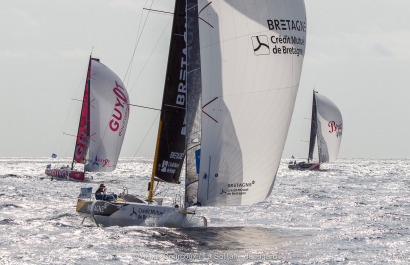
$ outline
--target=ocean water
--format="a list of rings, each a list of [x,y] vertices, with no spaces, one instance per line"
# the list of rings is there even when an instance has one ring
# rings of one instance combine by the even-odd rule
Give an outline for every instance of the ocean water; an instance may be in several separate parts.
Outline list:
[[[126,186],[132,194],[146,194],[147,184],[151,172],[152,160],[143,158],[121,159],[118,168],[114,173],[94,174],[92,182],[84,183],[50,180],[43,172],[50,158],[0,158],[0,264],[200,264],[360,264],[410,264],[410,160],[387,160],[341,159],[327,166],[328,171],[291,171],[287,169],[287,160],[282,161],[272,195],[265,201],[251,206],[231,207],[205,207],[196,209],[197,214],[208,218],[209,226],[204,228],[177,229],[150,227],[97,227],[87,219],[81,226],[82,219],[75,211],[76,200],[81,187],[91,187],[95,190],[100,182],[104,182],[109,190],[119,194]],[[166,202],[172,201],[175,194],[183,195],[178,185],[163,185],[159,189]],[[61,159],[62,164],[70,164],[69,160]]]

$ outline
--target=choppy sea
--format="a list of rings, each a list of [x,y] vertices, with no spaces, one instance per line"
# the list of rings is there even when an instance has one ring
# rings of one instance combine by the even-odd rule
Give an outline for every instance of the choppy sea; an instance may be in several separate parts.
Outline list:
[[[95,190],[100,182],[104,182],[109,190],[119,194],[123,187],[128,187],[130,193],[145,194],[153,160],[142,158],[122,158],[115,173],[101,173],[90,175],[94,178],[89,183],[50,180],[44,173],[45,166],[50,163],[50,158],[0,158],[0,264],[189,264],[336,264],[410,264],[410,160],[339,159],[336,163],[327,165],[328,171],[291,171],[287,169],[288,159],[282,161],[272,195],[265,201],[251,206],[231,207],[207,207],[195,209],[198,215],[207,216],[209,227],[182,229],[147,227],[97,227],[87,219],[82,226],[82,220],[75,211],[76,200],[81,187],[91,187]],[[175,193],[183,194],[179,187],[165,185],[160,188],[161,196],[165,197],[165,201],[172,201]],[[57,161],[69,165],[69,160],[61,159]]]

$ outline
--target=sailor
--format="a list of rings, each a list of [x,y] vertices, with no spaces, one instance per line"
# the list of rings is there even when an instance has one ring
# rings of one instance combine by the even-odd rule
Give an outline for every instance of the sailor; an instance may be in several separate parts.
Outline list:
[[[105,186],[102,182],[99,187],[95,193],[95,196],[97,200],[107,200],[109,201],[117,199],[117,195],[115,194],[110,195],[106,195],[105,190]]]
[[[103,200],[105,195],[105,186],[102,182],[99,187],[95,193],[95,198],[98,200]]]

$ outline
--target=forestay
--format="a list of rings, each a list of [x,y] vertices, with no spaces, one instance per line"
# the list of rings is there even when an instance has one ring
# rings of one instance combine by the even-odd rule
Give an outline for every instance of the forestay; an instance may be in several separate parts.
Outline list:
[[[317,121],[318,133],[318,145],[319,161],[320,163],[327,162],[331,162],[336,160],[338,156],[342,135],[343,126],[343,122],[341,113],[337,106],[330,100],[326,97],[322,95],[316,94]]]
[[[195,51],[195,47],[188,47],[188,74],[197,74],[200,70],[201,90],[201,136],[189,138],[200,141],[200,156],[188,157],[188,163],[195,160],[199,162],[198,188],[197,202],[190,197],[189,204],[222,206],[251,204],[264,200],[271,193],[283,150],[298,88],[304,56],[306,39],[306,14],[303,0],[239,1],[215,0],[211,1],[198,1],[198,10],[194,17],[198,19],[200,58],[191,57],[190,48]],[[191,19],[189,10],[194,6],[188,0],[188,22]],[[191,22],[188,23],[188,45],[189,40]],[[188,94],[191,89],[188,75]],[[196,180],[189,179],[188,186]],[[188,114],[191,102],[188,98]],[[199,133],[196,129],[190,133]],[[188,116],[189,120],[196,115]],[[194,121],[188,120],[189,125]],[[199,67],[194,63],[200,63]]]

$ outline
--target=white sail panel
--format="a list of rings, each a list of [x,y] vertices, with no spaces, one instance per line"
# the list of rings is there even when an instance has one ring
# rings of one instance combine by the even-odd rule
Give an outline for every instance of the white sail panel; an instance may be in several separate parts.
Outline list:
[[[198,202],[202,205],[240,205],[256,203],[265,199],[271,193],[287,135],[301,74],[306,40],[306,14],[303,0],[239,1],[214,0],[210,1],[200,1],[198,5],[202,84],[202,134],[198,196]]]
[[[106,66],[97,61],[92,61],[91,69],[90,84],[90,144],[88,158],[88,163],[86,166],[86,171],[97,172],[108,172],[115,169],[121,149],[127,126],[129,113],[129,97],[124,85],[118,76]]]
[[[341,113],[337,106],[330,100],[326,97],[322,95],[316,94],[316,100],[318,132],[318,145],[319,161],[320,163],[327,162],[331,162],[336,160],[338,156],[342,135],[343,126],[343,122]]]

